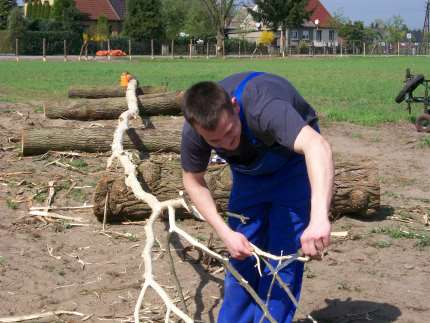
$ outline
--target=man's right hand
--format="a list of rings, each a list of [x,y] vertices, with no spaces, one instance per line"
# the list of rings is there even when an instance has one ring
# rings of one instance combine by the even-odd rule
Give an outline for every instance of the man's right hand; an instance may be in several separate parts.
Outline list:
[[[231,256],[232,257],[239,260],[243,260],[248,257],[252,255],[251,253],[253,249],[251,245],[247,239],[243,234],[236,232],[230,229],[225,234],[220,234],[220,238],[222,239],[228,250]]]

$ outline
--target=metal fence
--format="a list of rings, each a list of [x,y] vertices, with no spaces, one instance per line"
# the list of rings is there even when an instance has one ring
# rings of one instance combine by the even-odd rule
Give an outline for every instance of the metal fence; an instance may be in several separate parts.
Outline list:
[[[70,58],[79,56],[83,59],[105,59],[109,60],[123,56],[130,60],[134,57],[167,58],[209,58],[218,56],[233,57],[274,57],[281,56],[280,48],[276,46],[263,46],[240,39],[229,39],[225,41],[222,49],[217,48],[215,39],[207,41],[170,41],[150,40],[138,42],[123,38],[113,39],[102,42],[89,42],[85,47],[80,40],[49,40],[44,38],[36,40],[24,40],[17,39],[12,43],[9,39],[7,45],[0,40],[0,55],[14,56],[18,59],[25,56],[39,56],[45,60],[50,56],[62,57],[66,60]],[[297,44],[293,44],[287,47],[285,54],[293,56],[298,55],[316,56],[325,55],[352,55],[359,56],[382,55],[430,55],[430,44],[410,42],[399,42],[395,43],[381,42],[341,41],[328,43],[307,41],[302,41]]]

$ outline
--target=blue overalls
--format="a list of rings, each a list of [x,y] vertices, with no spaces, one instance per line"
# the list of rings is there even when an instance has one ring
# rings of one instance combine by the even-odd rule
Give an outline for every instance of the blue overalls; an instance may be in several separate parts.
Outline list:
[[[228,222],[232,229],[245,235],[249,241],[264,250],[276,255],[294,254],[300,247],[300,238],[309,221],[310,207],[310,188],[304,156],[294,153],[288,156],[280,151],[280,145],[269,147],[264,145],[255,138],[248,127],[241,98],[244,89],[248,81],[263,73],[253,72],[246,77],[238,86],[234,94],[240,107],[240,117],[242,128],[249,141],[253,143],[259,152],[259,158],[249,165],[230,164],[232,172],[233,182],[229,205],[229,210],[234,213],[241,214],[249,218],[244,225],[238,218],[229,217]],[[239,285],[234,277],[228,272],[225,279],[224,298],[218,319],[218,323],[259,323],[263,314],[259,307],[245,290]],[[268,267],[264,269],[262,278],[258,273],[253,256],[242,261],[233,259],[231,263],[251,285],[265,303],[273,275],[269,275]],[[268,306],[271,314],[277,322],[283,323],[292,322],[295,311],[295,307],[281,287],[275,282],[272,288],[270,300]],[[297,299],[299,299],[304,267],[302,262],[294,261],[279,272],[280,276],[289,287]],[[276,267],[278,262],[271,262],[272,266]]]

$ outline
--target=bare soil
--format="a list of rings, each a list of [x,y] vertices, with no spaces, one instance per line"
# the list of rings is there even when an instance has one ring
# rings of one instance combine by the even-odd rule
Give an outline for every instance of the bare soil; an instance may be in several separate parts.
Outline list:
[[[69,126],[78,127],[113,125],[117,122],[105,121],[88,123],[72,121],[44,119],[39,102],[22,104],[0,103],[0,317],[14,316],[58,310],[77,311],[90,316],[86,322],[119,322],[131,319],[142,282],[141,254],[145,240],[143,224],[109,225],[107,229],[124,234],[101,234],[102,227],[89,210],[57,211],[63,215],[89,220],[90,226],[73,226],[68,221],[45,223],[27,213],[30,206],[43,206],[47,197],[48,181],[55,181],[54,206],[78,206],[91,203],[94,188],[106,165],[107,154],[84,154],[80,156],[64,156],[53,153],[32,157],[20,157],[20,130],[25,127]],[[304,318],[309,313],[320,322],[394,322],[415,323],[430,322],[430,227],[424,225],[424,217],[430,215],[430,146],[425,142],[426,135],[417,133],[411,124],[385,125],[371,128],[343,123],[322,124],[323,132],[331,143],[335,152],[372,158],[377,162],[380,176],[382,209],[373,217],[366,219],[344,217],[334,222],[333,231],[349,231],[348,239],[333,239],[328,255],[321,262],[313,261],[307,265],[300,307],[295,322],[311,322]],[[222,298],[223,272],[213,273],[219,268],[218,264],[202,260],[197,251],[189,250],[187,242],[174,239],[173,254],[190,313],[196,321],[215,322]],[[173,299],[178,299],[165,251],[165,224],[161,221],[156,224],[159,243],[154,249],[156,280],[160,282]],[[141,317],[146,322],[164,322],[163,302],[153,293],[148,293]],[[207,224],[190,219],[180,220],[178,225],[204,243],[208,243],[212,232]],[[61,316],[34,320],[40,322],[76,322],[82,319],[77,316]],[[66,169],[53,161],[72,165],[76,169]],[[214,237],[213,247],[222,248],[220,241]],[[14,172],[26,172],[13,175],[7,175]]]

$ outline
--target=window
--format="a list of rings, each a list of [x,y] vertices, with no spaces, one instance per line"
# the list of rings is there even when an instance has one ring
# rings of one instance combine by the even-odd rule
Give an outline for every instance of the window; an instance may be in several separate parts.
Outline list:
[[[304,30],[302,33],[302,39],[305,40],[309,40],[309,32],[308,30]]]
[[[291,33],[291,39],[294,40],[298,40],[298,32],[297,30],[293,30]]]
[[[316,41],[321,42],[322,40],[322,30],[317,30],[316,33]]]
[[[335,39],[335,34],[334,30],[329,30],[329,41],[333,41],[335,40],[334,37]]]

